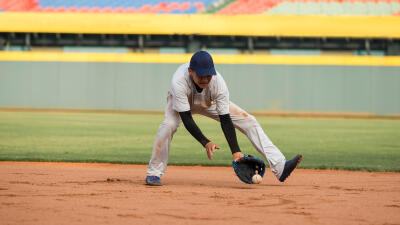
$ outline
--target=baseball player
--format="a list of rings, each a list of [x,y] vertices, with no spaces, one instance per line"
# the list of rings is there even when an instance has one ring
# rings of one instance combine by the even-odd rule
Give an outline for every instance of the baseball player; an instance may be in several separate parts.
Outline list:
[[[200,114],[219,121],[232,153],[234,163],[247,156],[242,153],[239,147],[235,131],[235,127],[247,136],[253,145],[268,163],[273,174],[282,182],[286,179],[297,166],[303,155],[298,155],[288,162],[280,151],[271,141],[264,132],[260,125],[254,117],[229,100],[229,92],[223,77],[215,70],[213,61],[211,55],[205,51],[199,51],[192,56],[190,63],[186,63],[180,66],[174,74],[168,94],[164,120],[159,127],[154,144],[151,158],[147,171],[146,184],[151,185],[158,186],[162,185],[160,177],[163,175],[166,169],[170,148],[170,144],[174,134],[182,121],[189,132],[205,149],[209,159],[211,160],[215,150],[219,149],[218,145],[204,135],[192,118],[192,114]]]

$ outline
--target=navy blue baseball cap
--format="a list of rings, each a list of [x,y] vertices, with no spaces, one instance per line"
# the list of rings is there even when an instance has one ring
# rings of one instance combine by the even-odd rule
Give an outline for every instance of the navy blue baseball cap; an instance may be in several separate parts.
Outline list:
[[[216,72],[214,66],[213,60],[211,56],[208,52],[204,51],[197,51],[192,57],[190,61],[190,65],[189,67],[196,72],[196,75],[201,77],[203,76],[212,75],[216,75]]]

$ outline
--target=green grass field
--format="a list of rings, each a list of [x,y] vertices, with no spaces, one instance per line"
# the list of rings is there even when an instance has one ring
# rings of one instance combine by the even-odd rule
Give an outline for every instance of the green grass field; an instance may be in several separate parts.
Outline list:
[[[116,163],[132,163],[147,164],[150,158],[154,139],[159,125],[163,119],[163,115],[118,114],[94,113],[54,113],[32,112],[0,112],[0,160],[33,161],[105,162]],[[278,146],[286,157],[290,158],[298,153],[302,153],[304,157],[300,167],[305,168],[357,170],[378,171],[395,171],[400,172],[400,120],[331,119],[286,118],[268,117],[256,117],[271,140]],[[221,149],[215,153],[212,161],[208,160],[204,149],[181,125],[172,142],[169,164],[180,165],[231,165],[231,153],[218,123],[206,117],[194,116],[197,123],[207,137],[220,145]],[[245,136],[237,130],[239,143],[243,152],[261,157]]]

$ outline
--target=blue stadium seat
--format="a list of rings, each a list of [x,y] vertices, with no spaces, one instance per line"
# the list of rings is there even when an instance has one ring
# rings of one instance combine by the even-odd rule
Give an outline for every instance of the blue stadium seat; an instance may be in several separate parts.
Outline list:
[[[119,8],[131,8],[140,9],[142,6],[147,5],[155,6],[160,3],[165,2],[166,4],[177,3],[181,4],[186,3],[190,3],[190,7],[189,7],[183,12],[176,8],[170,11],[169,13],[198,13],[197,7],[193,6],[197,2],[202,2],[204,9],[210,5],[218,0],[68,0],[70,1],[64,0],[38,0],[40,8],[52,7],[53,8],[63,7],[68,8],[72,7],[81,8],[85,7],[90,8],[98,7],[99,8],[104,8],[109,7],[114,9]]]

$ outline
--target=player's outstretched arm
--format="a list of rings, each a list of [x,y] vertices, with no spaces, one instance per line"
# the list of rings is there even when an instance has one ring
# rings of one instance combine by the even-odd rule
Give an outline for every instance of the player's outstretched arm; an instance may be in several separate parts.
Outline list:
[[[219,116],[222,130],[230,147],[233,157],[233,161],[235,161],[244,156],[242,154],[238,144],[236,133],[234,126],[229,113],[228,114],[220,115]]]
[[[190,111],[187,111],[183,112],[179,112],[180,116],[185,127],[191,135],[203,145],[206,149],[208,157],[211,161],[213,153],[216,149],[219,149],[219,146],[211,141],[205,137],[193,119]]]

